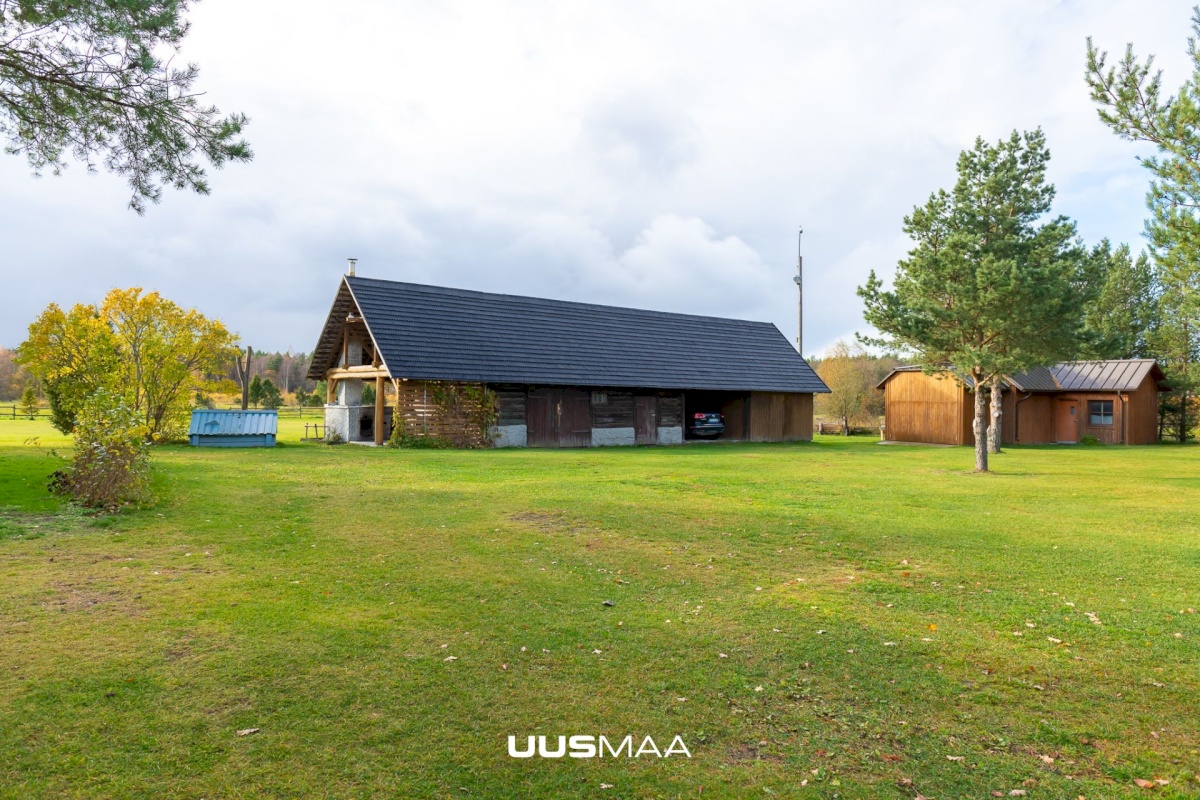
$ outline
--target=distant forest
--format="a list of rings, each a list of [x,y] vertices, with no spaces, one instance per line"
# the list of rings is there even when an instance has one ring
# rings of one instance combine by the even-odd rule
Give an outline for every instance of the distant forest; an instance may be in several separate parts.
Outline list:
[[[257,377],[263,380],[270,380],[286,397],[301,388],[310,393],[316,388],[316,383],[305,378],[312,356],[305,353],[255,351],[250,367],[250,378]],[[19,399],[27,386],[33,386],[41,399],[41,392],[35,381],[14,361],[15,354],[12,349],[0,346],[0,402],[11,403]],[[236,369],[231,362],[226,372],[219,377],[228,380],[227,393],[240,395],[240,387],[237,381]]]

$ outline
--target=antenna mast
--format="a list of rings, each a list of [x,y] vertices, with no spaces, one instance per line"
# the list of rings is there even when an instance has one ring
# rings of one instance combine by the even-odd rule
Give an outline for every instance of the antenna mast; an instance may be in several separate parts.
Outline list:
[[[798,236],[798,250],[797,273],[793,280],[797,287],[798,291],[798,325],[796,342],[798,351],[803,357],[803,263],[801,247],[801,241],[804,227],[800,226]]]

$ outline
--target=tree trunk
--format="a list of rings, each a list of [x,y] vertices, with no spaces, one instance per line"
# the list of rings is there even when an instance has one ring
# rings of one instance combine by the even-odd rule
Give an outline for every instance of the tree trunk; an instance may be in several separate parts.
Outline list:
[[[849,416],[843,416],[843,436],[849,436]]]
[[[984,395],[984,386],[981,380],[976,376],[974,390],[974,414],[973,429],[975,442],[976,472],[988,472],[988,456],[986,422],[986,414],[987,408]]]
[[[990,425],[988,429],[987,442],[989,453],[1000,453],[1002,442],[1002,399],[1001,380],[998,376],[992,380],[989,387],[990,403]]]
[[[245,364],[243,365],[240,352],[235,361],[237,371],[242,390],[241,409],[244,411],[248,409],[249,401],[249,377],[250,365],[253,354],[253,347],[247,346],[246,351]]]

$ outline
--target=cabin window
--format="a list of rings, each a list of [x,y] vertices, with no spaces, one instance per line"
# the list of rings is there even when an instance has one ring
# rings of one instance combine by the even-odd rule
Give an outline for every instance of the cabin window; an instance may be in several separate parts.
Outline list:
[[[591,401],[593,405],[605,405],[608,403],[607,392],[593,391],[591,394]]]
[[[1089,424],[1093,426],[1113,426],[1113,400],[1092,400],[1088,402],[1089,414]]]

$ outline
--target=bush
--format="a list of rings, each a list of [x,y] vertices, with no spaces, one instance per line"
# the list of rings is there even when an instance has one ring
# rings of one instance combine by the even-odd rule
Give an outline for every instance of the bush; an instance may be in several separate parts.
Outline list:
[[[147,430],[138,417],[117,395],[106,390],[98,390],[81,408],[76,419],[74,432],[75,450],[71,465],[66,471],[56,472],[52,479],[51,490],[66,495],[84,507],[113,511],[124,505],[150,500],[149,481],[150,477],[149,446],[146,440]]]

